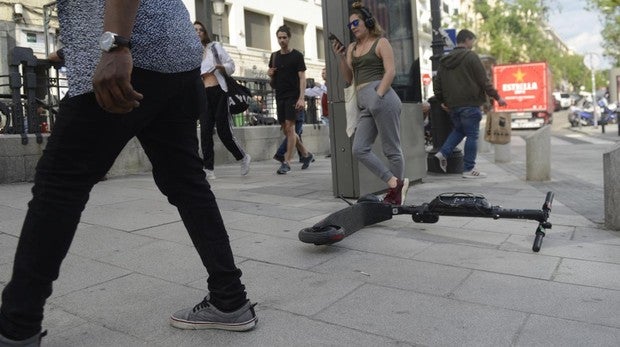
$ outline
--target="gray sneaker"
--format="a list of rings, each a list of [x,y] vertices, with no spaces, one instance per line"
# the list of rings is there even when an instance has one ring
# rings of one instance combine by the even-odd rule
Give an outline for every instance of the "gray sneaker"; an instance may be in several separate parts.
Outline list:
[[[246,153],[244,157],[242,158],[241,167],[241,174],[242,176],[246,176],[249,173],[250,169],[251,157],[250,155]]]
[[[284,162],[283,162],[280,167],[276,172],[278,173],[276,174],[285,174],[291,170],[291,169],[288,163]]]
[[[43,337],[47,335],[47,331],[43,331],[43,332],[35,335],[25,340],[12,340],[0,335],[0,347],[11,347],[15,346],[28,347],[37,347],[41,345],[41,341]]]
[[[233,331],[247,331],[252,329],[256,326],[257,320],[254,308],[255,304],[251,304],[248,300],[243,306],[237,310],[232,312],[223,312],[218,309],[208,302],[208,295],[203,301],[192,308],[189,308],[178,311],[170,317],[170,324],[174,327],[181,329],[188,329],[192,330],[205,329],[219,329]]]

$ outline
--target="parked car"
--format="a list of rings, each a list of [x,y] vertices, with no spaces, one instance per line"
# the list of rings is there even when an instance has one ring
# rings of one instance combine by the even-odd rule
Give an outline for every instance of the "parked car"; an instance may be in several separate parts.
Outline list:
[[[553,96],[559,101],[561,109],[568,109],[572,104],[572,99],[570,94],[568,93],[555,92],[554,91]]]

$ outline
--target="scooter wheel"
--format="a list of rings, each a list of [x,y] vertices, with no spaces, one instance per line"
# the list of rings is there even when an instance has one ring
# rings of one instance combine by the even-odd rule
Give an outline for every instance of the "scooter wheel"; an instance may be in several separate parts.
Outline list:
[[[345,236],[345,231],[342,227],[334,225],[329,225],[319,228],[311,227],[300,230],[298,236],[299,240],[305,243],[309,243],[317,245],[326,245],[335,243],[341,241]]]

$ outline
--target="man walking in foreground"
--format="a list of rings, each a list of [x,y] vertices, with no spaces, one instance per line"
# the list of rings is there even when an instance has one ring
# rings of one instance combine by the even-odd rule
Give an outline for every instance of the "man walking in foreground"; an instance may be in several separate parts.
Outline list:
[[[198,150],[196,123],[203,91],[199,70],[203,50],[182,0],[119,0],[97,1],[59,0],[57,6],[69,76],[69,97],[62,101],[56,125],[37,167],[33,192],[16,251],[12,276],[3,291],[0,312],[0,346],[39,346],[42,335],[42,322],[45,302],[52,292],[52,282],[58,278],[61,263],[67,253],[92,187],[103,177],[127,142],[136,135],[152,164],[155,183],[171,204],[175,205],[208,273],[208,294],[198,305],[174,313],[170,319],[171,325],[183,329],[201,329],[212,328],[240,331],[254,328],[257,320],[253,306],[246,297],[245,286],[240,282],[241,271],[235,266],[228,236],[214,196],[206,180]]]
[[[487,76],[486,71],[477,54],[471,50],[477,37],[471,31],[464,29],[457,34],[457,47],[447,55],[442,57],[439,61],[440,65],[434,80],[434,94],[445,110],[449,112],[453,127],[451,132],[441,148],[435,155],[438,159],[442,169],[445,173],[447,169],[447,159],[451,154],[454,148],[466,137],[464,149],[464,171],[461,177],[468,178],[486,178],[486,173],[480,171],[475,167],[479,129],[482,113],[480,108],[486,101],[485,94],[497,100],[500,106],[506,106],[506,102],[491,84]]]

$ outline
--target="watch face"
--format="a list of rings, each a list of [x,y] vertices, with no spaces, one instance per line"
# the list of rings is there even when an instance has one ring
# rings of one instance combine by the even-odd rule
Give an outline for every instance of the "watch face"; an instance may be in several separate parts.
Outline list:
[[[104,32],[100,39],[100,48],[104,51],[108,51],[114,47],[115,36],[113,33],[109,32]]]

